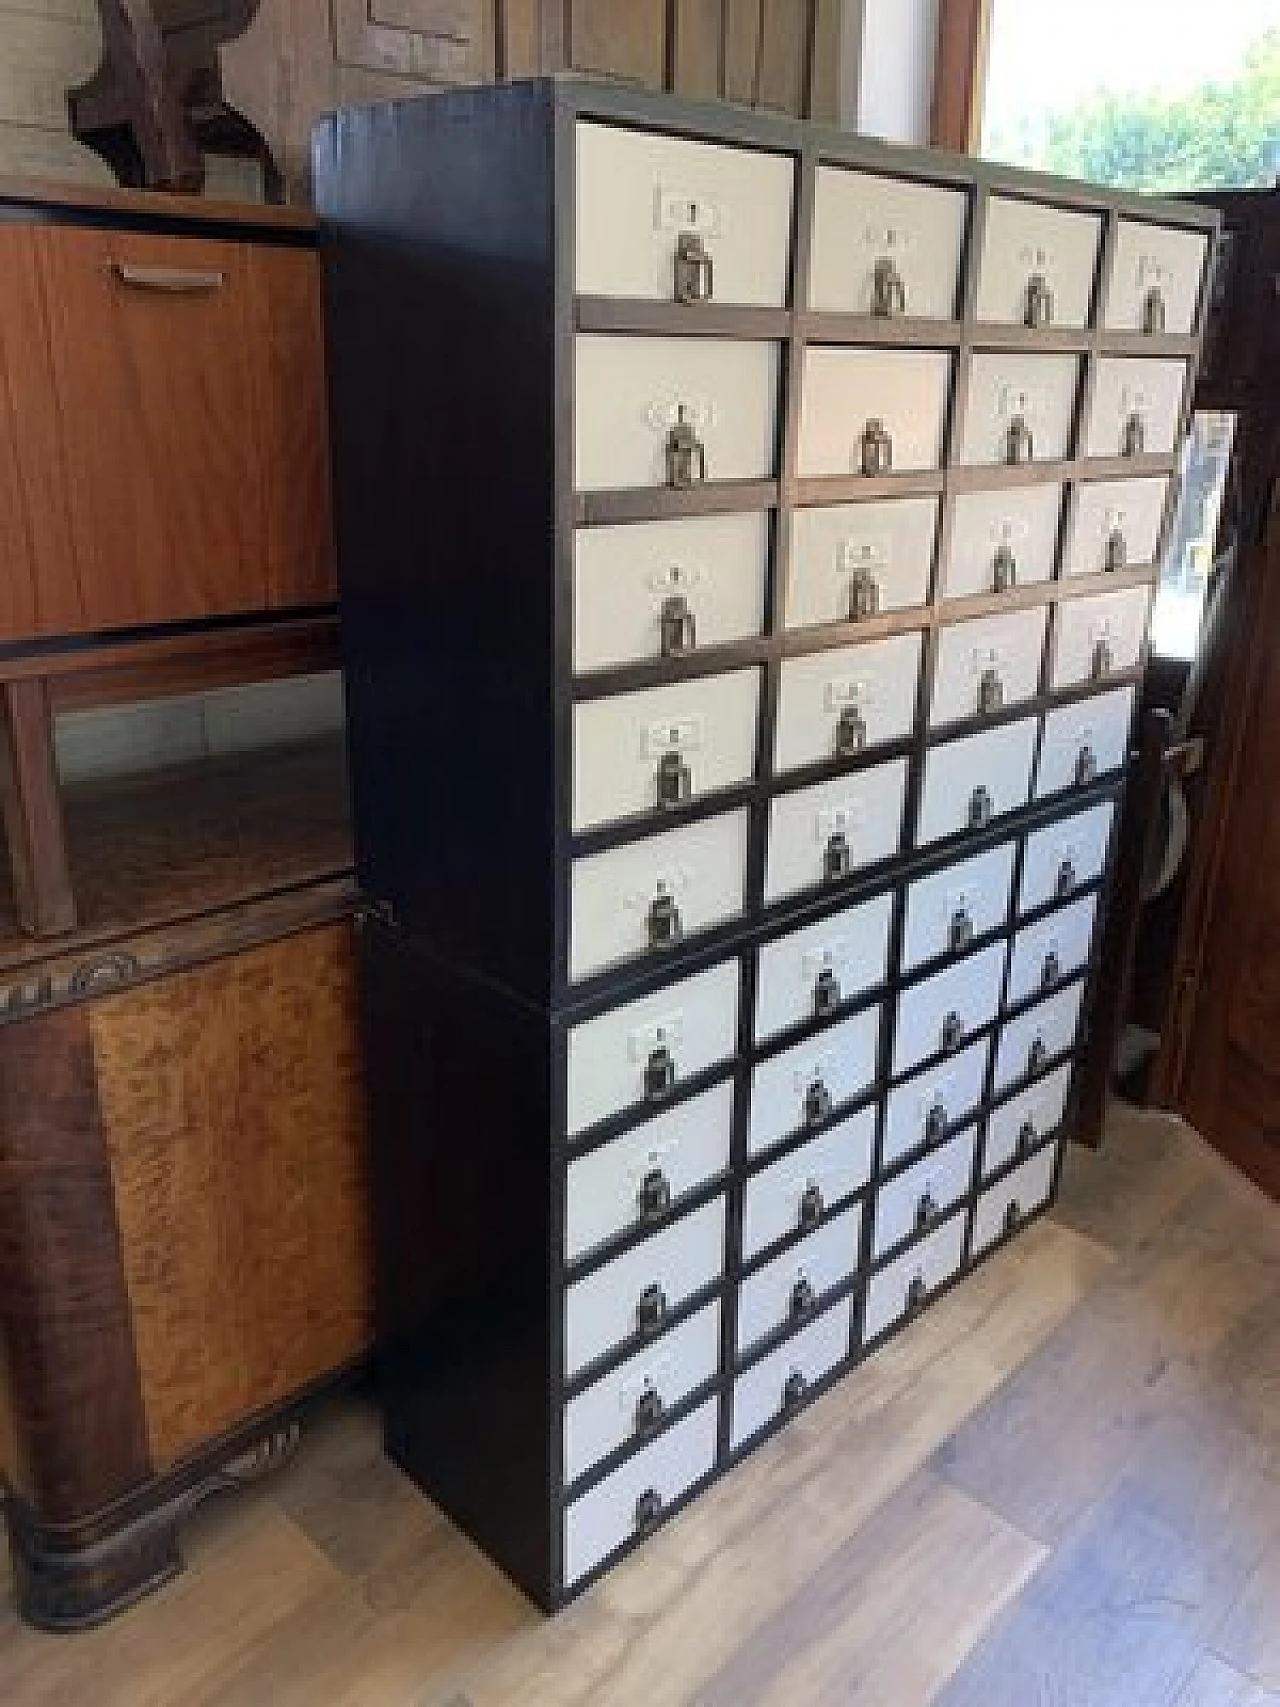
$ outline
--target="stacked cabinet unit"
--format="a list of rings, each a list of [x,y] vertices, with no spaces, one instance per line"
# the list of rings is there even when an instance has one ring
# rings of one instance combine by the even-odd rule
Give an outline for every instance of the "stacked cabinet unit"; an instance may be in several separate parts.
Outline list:
[[[546,1608],[559,1605],[1045,1207],[1056,1183],[1213,238],[1215,217],[744,113],[559,79],[340,114],[317,134],[316,180],[331,235],[328,278],[339,541],[360,880],[371,907],[361,970],[374,1129],[379,1313],[389,1451]]]

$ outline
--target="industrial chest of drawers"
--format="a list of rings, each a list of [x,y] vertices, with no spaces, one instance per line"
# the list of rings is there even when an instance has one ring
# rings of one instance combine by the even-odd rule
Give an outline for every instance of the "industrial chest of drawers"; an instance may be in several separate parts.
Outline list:
[[[388,1450],[542,1606],[554,1609],[1043,1208],[1055,1187],[1144,655],[1145,633],[1195,359],[1216,216],[864,141],[774,118],[558,79],[340,113],[317,133],[315,183],[329,227],[329,315],[337,503],[359,874],[368,905],[361,979],[373,1128],[382,1382]]]

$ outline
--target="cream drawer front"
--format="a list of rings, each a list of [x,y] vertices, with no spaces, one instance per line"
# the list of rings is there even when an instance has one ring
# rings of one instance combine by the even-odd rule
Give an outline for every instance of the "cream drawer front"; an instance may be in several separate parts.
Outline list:
[[[717,676],[703,677],[576,704],[573,709],[573,829],[577,831],[638,815],[657,813],[703,795],[749,781],[755,769],[760,670],[752,668]]]
[[[786,935],[759,949],[754,1036],[759,1043],[791,1027],[823,1015],[882,983],[887,973],[889,933],[893,898],[888,893]]]
[[[1027,1217],[1045,1204],[1052,1193],[1054,1169],[1059,1146],[1053,1144],[1037,1154],[979,1197],[973,1216],[971,1251],[975,1257],[1012,1231]]]
[[[1168,334],[1187,334],[1193,329],[1208,246],[1207,235],[1123,219],[1118,222],[1111,272],[1105,295],[1103,325],[1124,331],[1162,331]]]
[[[1038,326],[1084,327],[1088,320],[1102,226],[1100,215],[994,195],[988,201],[978,280],[975,318],[984,322]]]
[[[1044,1078],[992,1111],[988,1118],[983,1157],[983,1172],[986,1177],[999,1170],[1019,1155],[1052,1135],[1058,1128],[1064,1118],[1072,1071],[1070,1063],[1066,1063]]]
[[[853,1016],[758,1064],[753,1070],[747,1148],[754,1155],[791,1134],[811,1125],[867,1090],[875,1077],[881,1008],[877,1006]]]
[[[998,1092],[1011,1087],[1023,1078],[1039,1071],[1042,1065],[1070,1048],[1075,1039],[1083,999],[1084,983],[1080,981],[1009,1021],[1002,1029],[997,1044],[993,1089]]]
[[[963,1214],[954,1217],[873,1276],[868,1285],[863,1331],[864,1343],[871,1343],[901,1318],[915,1310],[957,1273],[961,1265],[965,1227]]]
[[[778,345],[766,342],[684,337],[673,338],[580,334],[575,338],[575,485],[578,491],[668,486],[668,440],[678,424],[690,426],[703,452],[693,478],[711,481],[772,478],[775,472],[777,435]]]
[[[725,1202],[722,1196],[652,1235],[597,1271],[571,1285],[565,1293],[564,1340],[565,1377],[570,1379],[617,1346],[632,1343],[646,1323],[660,1325],[665,1316],[721,1277],[725,1262]]]
[[[785,660],[781,666],[773,769],[779,773],[819,761],[854,757],[864,749],[904,738],[914,726],[921,646],[920,634],[905,634]]]
[[[934,1143],[945,1130],[976,1109],[982,1097],[991,1042],[985,1038],[948,1061],[898,1087],[887,1098],[881,1163],[886,1169],[925,1143]]]
[[[1114,457],[1124,455],[1169,453],[1175,447],[1187,370],[1185,361],[1117,357],[1099,359],[1085,436],[1084,454],[1088,457]]]
[[[1108,675],[1136,666],[1142,655],[1151,600],[1151,589],[1138,586],[1099,596],[1061,602],[1057,607],[1052,684],[1054,690],[1092,681],[1104,682]]]
[[[1065,899],[1080,885],[1099,877],[1105,866],[1115,811],[1114,802],[1103,801],[1085,811],[1047,826],[1028,835],[1025,845],[1018,905],[1018,913],[1026,913],[1055,899]]]
[[[820,1299],[848,1279],[858,1266],[862,1213],[857,1206],[840,1215],[742,1281],[738,1293],[737,1350],[740,1355],[771,1334],[804,1317]]]
[[[973,1125],[881,1187],[877,1192],[873,1244],[873,1260],[910,1238],[926,1232],[967,1193],[970,1185],[977,1142],[977,1127]]]
[[[893,1076],[899,1076],[942,1050],[953,1053],[994,1017],[998,1008],[1007,947],[1004,939],[905,990],[899,995],[893,1053]]]
[[[1121,767],[1126,759],[1133,708],[1134,689],[1130,686],[1057,708],[1046,715],[1035,785],[1035,797],[1042,798],[1076,785],[1083,785]]]
[[[1057,483],[956,495],[950,549],[943,581],[943,596],[953,599],[1005,591],[1014,586],[1044,582],[1053,575],[1063,489]]]
[[[627,1541],[644,1531],[657,1513],[673,1504],[714,1467],[717,1447],[718,1401],[713,1397],[686,1418],[653,1441],[569,1505],[564,1515],[564,1581],[571,1586]]]
[[[669,301],[699,301],[769,307],[784,307],[788,297],[794,164],[790,156],[715,145],[602,124],[579,122],[576,127],[575,283],[578,294]],[[711,267],[694,265],[701,250]]]
[[[967,213],[965,192],[831,166],[819,166],[816,175],[808,306],[814,310],[913,318],[952,319],[956,310],[957,281]]]
[[[959,460],[967,466],[1062,459],[1068,455],[1080,360],[1075,355],[995,353],[977,353],[972,357]]]
[[[935,498],[910,498],[800,509],[792,512],[785,624],[790,629],[851,620],[865,614],[921,606],[928,600],[939,504]]]
[[[1007,918],[1016,845],[1007,843],[910,884],[907,893],[900,965],[905,973],[934,958],[965,949],[971,940],[1003,925]]]
[[[826,1208],[842,1201],[864,1186],[870,1175],[877,1111],[870,1106],[824,1132],[748,1179],[743,1193],[742,1256],[747,1261],[786,1236],[809,1227]]]
[[[764,590],[769,544],[768,517],[759,513],[733,513],[577,529],[574,540],[573,642],[575,671],[584,672],[631,662],[671,657],[756,636],[763,626]]]
[[[577,980],[634,957],[663,953],[671,943],[741,914],[744,902],[748,813],[743,809],[573,861],[571,877],[570,977]]]
[[[1006,708],[1034,697],[1038,691],[1048,610],[1044,606],[1030,608],[945,626],[939,632],[929,721],[933,727]]]
[[[572,1263],[628,1229],[640,1229],[664,1220],[668,1207],[729,1167],[733,1087],[727,1082],[684,1102],[570,1162],[566,1172],[565,1259]]]
[[[940,464],[951,360],[947,352],[808,346],[804,354],[796,469],[801,478],[934,469]],[[882,445],[881,461],[872,461],[871,439]],[[875,423],[888,441],[875,434]]]
[[[900,842],[907,760],[898,759],[778,797],[771,802],[764,900],[769,903],[834,880],[896,854]]]
[[[1014,939],[1005,998],[1006,1006],[1012,1006],[1042,991],[1054,988],[1059,982],[1084,968],[1090,957],[1097,901],[1096,895],[1090,894],[1055,911],[1020,930]]]
[[[730,1449],[736,1451],[741,1445],[795,1405],[849,1355],[851,1346],[852,1306],[843,1300],[738,1377],[733,1388]]]
[[[1168,484],[1164,476],[1129,480],[1084,482],[1075,486],[1069,512],[1063,559],[1065,574],[1093,574],[1154,563]]]
[[[629,1440],[641,1443],[651,1434],[665,1412],[674,1408],[715,1375],[720,1361],[720,1304],[714,1303],[687,1319],[566,1404],[563,1415],[563,1477],[567,1486]]]
[[[991,729],[931,748],[926,756],[916,839],[921,846],[965,830],[981,828],[983,824],[1027,803],[1037,728],[1036,719],[1027,719]]]

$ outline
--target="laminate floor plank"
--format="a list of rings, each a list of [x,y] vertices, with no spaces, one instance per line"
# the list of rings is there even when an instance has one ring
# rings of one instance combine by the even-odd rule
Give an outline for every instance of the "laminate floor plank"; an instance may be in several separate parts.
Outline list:
[[[1204,1654],[1176,1699],[1173,1707],[1280,1707],[1280,1697],[1256,1684],[1212,1654]]]

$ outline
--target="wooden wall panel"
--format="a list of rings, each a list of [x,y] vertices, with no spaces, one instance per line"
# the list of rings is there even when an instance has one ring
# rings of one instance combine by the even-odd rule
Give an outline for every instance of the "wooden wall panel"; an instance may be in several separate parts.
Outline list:
[[[100,33],[94,0],[0,0],[0,173],[58,178],[105,184],[113,180],[103,160],[71,139],[67,128],[66,89],[94,71],[100,52]]]

